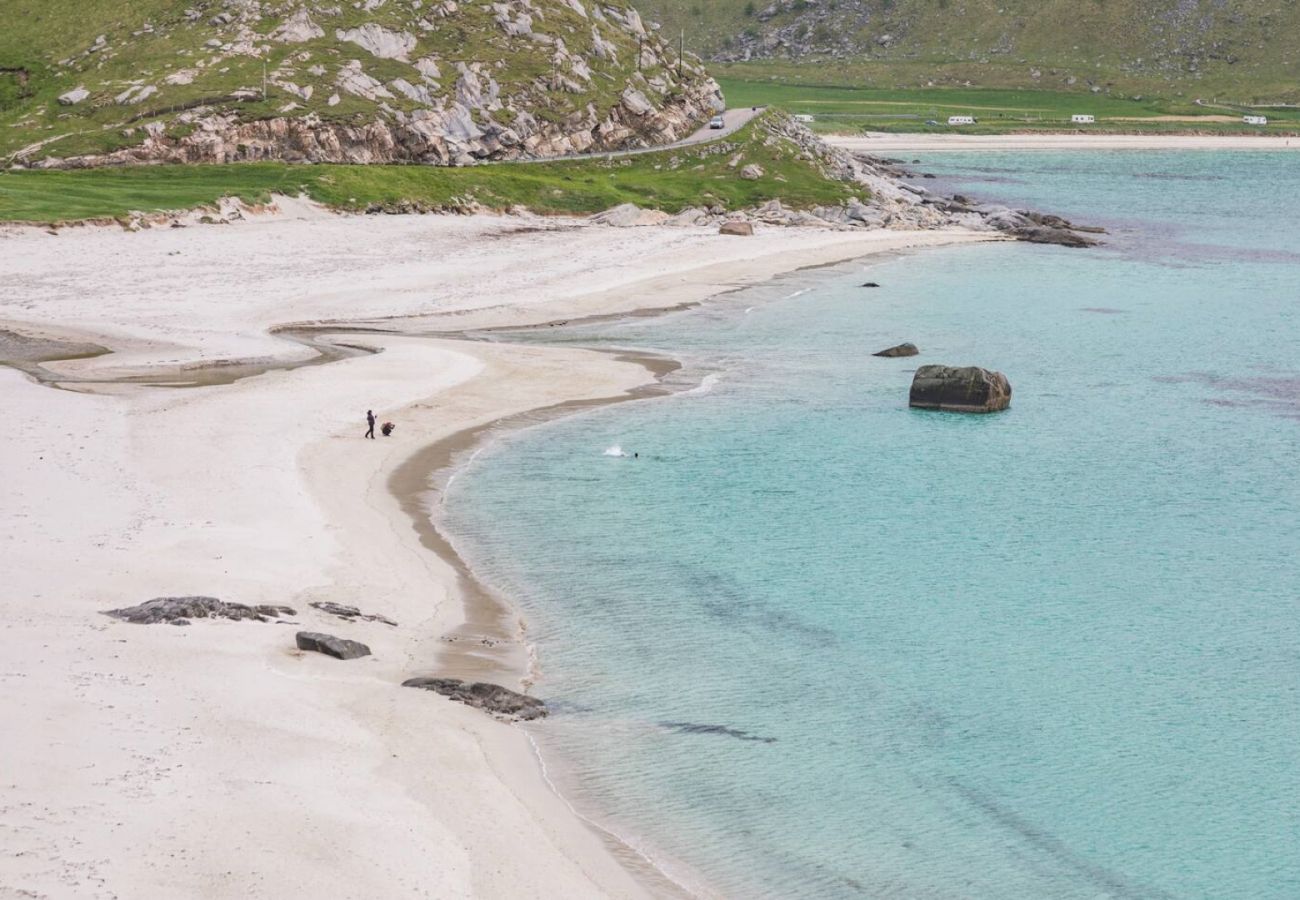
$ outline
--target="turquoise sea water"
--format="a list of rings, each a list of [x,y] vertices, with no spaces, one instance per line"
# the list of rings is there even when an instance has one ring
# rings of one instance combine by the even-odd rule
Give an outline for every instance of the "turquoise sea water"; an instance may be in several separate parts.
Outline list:
[[[683,315],[584,329],[566,340],[661,349],[682,357],[707,387],[667,399],[616,406],[517,433],[491,445],[452,486],[445,511],[458,544],[487,580],[527,612],[543,675],[537,690],[557,711],[538,732],[547,757],[580,807],[652,855],[681,862],[673,871],[735,897],[1234,897],[1300,898],[1300,155],[1257,153],[939,154],[923,161],[948,190],[1035,206],[1112,228],[1107,248],[1086,252],[1012,244],[966,247],[797,275]],[[1011,411],[986,418],[908,410],[911,369],[926,362],[985,365],[1007,372],[1015,391]],[[869,353],[907,339],[923,348],[919,359],[878,360]],[[615,444],[637,459],[604,455]]]

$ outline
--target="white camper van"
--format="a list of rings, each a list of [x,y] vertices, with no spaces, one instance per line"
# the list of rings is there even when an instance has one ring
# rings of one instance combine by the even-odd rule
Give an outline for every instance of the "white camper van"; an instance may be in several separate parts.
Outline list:
[[[1090,114],[1074,114],[1071,118],[1072,123],[1077,124],[1095,124],[1095,116]]]
[[[1268,120],[1266,116],[1254,115],[1247,115],[1243,117],[1243,122],[1248,125],[1264,126],[1268,124]]]
[[[815,119],[813,115],[805,114],[795,114],[794,119],[798,122],[808,124],[813,123]]]
[[[975,118],[971,116],[961,115],[951,116],[947,119],[948,126],[974,125],[976,122]]]

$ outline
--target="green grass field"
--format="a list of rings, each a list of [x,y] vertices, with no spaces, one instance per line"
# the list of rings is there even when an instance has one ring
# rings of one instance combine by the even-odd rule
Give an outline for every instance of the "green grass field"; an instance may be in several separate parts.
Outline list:
[[[792,82],[805,74],[812,83],[841,83],[842,78],[879,88],[969,87],[1087,92],[1092,85],[1114,95],[1193,99],[1218,97],[1246,103],[1300,102],[1300,58],[1295,37],[1300,31],[1300,5],[1292,0],[781,0],[638,0],[637,6],[650,21],[663,23],[665,35],[684,34],[687,48],[710,60],[753,59],[737,68],[763,68]]]
[[[729,209],[752,207],[776,198],[795,208],[837,203],[864,193],[859,187],[827,178],[815,164],[798,158],[798,149],[788,141],[769,142],[761,119],[725,140],[676,151],[664,151],[621,158],[530,164],[500,164],[458,168],[415,166],[312,166],[269,163],[216,166],[178,166],[58,171],[12,171],[0,173],[0,221],[42,223],[117,218],[132,212],[176,211],[212,205],[226,195],[252,203],[263,202],[272,194],[305,195],[335,208],[353,210],[412,203],[433,209],[460,209],[472,201],[498,211],[518,204],[540,213],[587,214],[628,202],[673,213],[688,207],[719,205]],[[735,155],[764,168],[762,179],[742,180],[730,162]]]
[[[1086,129],[1099,132],[1160,133],[1190,132],[1300,134],[1300,108],[1255,109],[1270,119],[1268,127],[1247,126],[1240,120],[1246,108],[1157,99],[1124,99],[1086,92],[945,88],[921,89],[885,89],[838,84],[791,84],[786,73],[768,78],[755,77],[763,68],[751,66],[743,70],[747,77],[728,76],[729,67],[717,67],[729,106],[769,105],[797,114],[814,115],[816,129],[827,132],[935,130],[925,122],[936,121],[944,130],[949,115],[975,115],[978,125],[962,127],[965,133],[989,133]],[[1096,125],[1074,126],[1069,119],[1075,113],[1095,115]]]

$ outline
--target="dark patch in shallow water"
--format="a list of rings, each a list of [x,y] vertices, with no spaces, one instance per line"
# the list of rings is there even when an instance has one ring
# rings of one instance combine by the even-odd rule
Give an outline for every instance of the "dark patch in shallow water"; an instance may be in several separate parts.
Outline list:
[[[744,741],[765,743],[769,744],[777,742],[777,738],[754,735],[744,731],[720,725],[714,725],[683,722],[659,722],[660,726],[683,734],[713,734],[731,737]]]
[[[547,705],[551,717],[566,715],[588,715],[597,713],[596,707],[567,700],[548,700]]]
[[[1203,401],[1212,406],[1230,408],[1258,408],[1281,417],[1300,421],[1300,373],[1290,372],[1268,376],[1244,377],[1225,377],[1203,372],[1194,372],[1173,376],[1157,376],[1153,379],[1159,383],[1180,385],[1185,384],[1197,384],[1222,392],[1247,396],[1207,398]]]
[[[947,779],[952,790],[1001,827],[1015,834],[1027,844],[1046,854],[1058,864],[1073,870],[1086,881],[1105,892],[1104,896],[1115,898],[1163,898],[1171,896],[1164,891],[1131,883],[1124,875],[1097,864],[1069,847],[1064,841],[1030,821],[1015,810],[1000,802],[990,794],[961,783],[955,779]]]
[[[730,623],[736,628],[756,628],[763,632],[770,632],[801,635],[817,645],[829,645],[836,641],[837,635],[829,629],[809,624],[784,611],[755,604],[755,598],[728,579],[719,574],[696,567],[688,570],[687,579],[693,590],[701,596],[700,609],[707,614]]]
[[[1158,172],[1140,172],[1131,174],[1131,178],[1138,179],[1171,180],[1175,181],[1198,182],[1228,181],[1228,176],[1199,174],[1185,174]]]
[[[1162,254],[1169,254],[1197,263],[1244,262],[1295,265],[1300,263],[1300,254],[1294,251],[1271,248],[1250,247],[1177,241],[1165,243],[1154,242],[1145,249],[1151,251],[1151,258],[1157,258]]]

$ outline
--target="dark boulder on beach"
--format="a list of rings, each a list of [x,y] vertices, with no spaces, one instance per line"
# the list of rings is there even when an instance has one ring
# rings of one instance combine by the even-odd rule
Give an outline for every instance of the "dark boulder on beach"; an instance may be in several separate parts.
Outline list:
[[[915,344],[906,342],[875,353],[872,356],[879,357],[889,358],[910,357],[915,356],[919,354],[919,350]]]
[[[919,368],[915,373],[910,393],[909,404],[913,408],[972,413],[985,413],[1004,410],[1009,407],[1012,390],[1007,378],[1001,373],[977,367],[954,367],[938,365],[927,365]]]
[[[342,660],[349,660],[371,655],[370,647],[362,643],[322,633],[305,631],[296,633],[296,643],[298,648],[305,651],[318,652]]]
[[[443,678],[413,678],[403,682],[403,686],[429,690],[470,706],[500,717],[523,720],[530,720],[544,717],[549,714],[543,701],[494,684],[479,682],[469,683],[459,679]]]
[[[222,618],[232,620],[249,620],[265,622],[283,615],[296,615],[295,609],[285,606],[263,605],[253,606],[223,601],[217,598],[206,596],[158,597],[131,607],[108,610],[105,615],[136,624],[158,624],[162,623],[182,626],[191,624],[190,619]]]

